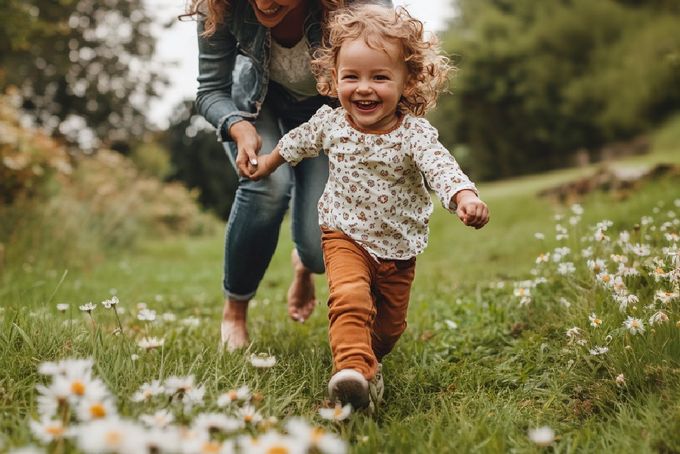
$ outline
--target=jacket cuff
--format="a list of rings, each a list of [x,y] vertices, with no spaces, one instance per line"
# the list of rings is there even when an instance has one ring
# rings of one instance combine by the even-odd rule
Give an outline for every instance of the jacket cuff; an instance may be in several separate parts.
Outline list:
[[[232,138],[229,134],[229,130],[232,125],[238,122],[243,121],[251,121],[251,119],[245,117],[239,114],[234,113],[225,116],[220,119],[217,126],[216,133],[218,142],[233,142]]]

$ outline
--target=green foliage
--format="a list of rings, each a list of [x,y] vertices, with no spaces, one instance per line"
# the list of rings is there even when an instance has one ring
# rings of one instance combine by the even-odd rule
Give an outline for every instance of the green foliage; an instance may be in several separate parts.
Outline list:
[[[597,159],[597,149],[607,142],[625,139],[648,130],[680,108],[680,36],[673,31],[680,28],[680,13],[661,2],[632,6],[609,0],[594,2],[583,0],[567,2],[552,0],[537,3],[532,1],[460,0],[459,14],[443,37],[445,49],[453,56],[460,69],[451,95],[443,97],[431,118],[441,132],[441,141],[451,148],[463,143],[470,151],[462,162],[474,177],[488,179],[546,170],[571,164],[577,151],[586,150]]]
[[[196,113],[194,109],[193,101],[185,101],[175,108],[176,113],[172,119],[170,127],[163,133],[162,143],[170,152],[170,157],[174,171],[170,177],[183,182],[188,187],[199,191],[198,199],[203,206],[209,208],[224,219],[228,217],[238,183],[238,177],[229,161],[225,150],[221,143],[217,142],[214,131],[201,116]]]
[[[172,170],[172,166],[170,162],[169,152],[161,145],[155,142],[145,142],[137,145],[133,150],[130,156],[131,160],[135,165],[143,174],[154,177],[158,179],[163,180],[169,176]]]
[[[146,102],[165,83],[165,78],[147,63],[153,54],[155,43],[150,30],[151,21],[141,0],[113,0],[102,2],[91,0],[32,0],[26,1],[8,0],[0,10],[0,20],[3,25],[0,31],[0,92],[11,86],[18,87],[22,100],[22,106],[35,122],[54,134],[91,149],[97,146],[99,138],[109,144],[118,141],[125,141],[141,136],[146,125]]]

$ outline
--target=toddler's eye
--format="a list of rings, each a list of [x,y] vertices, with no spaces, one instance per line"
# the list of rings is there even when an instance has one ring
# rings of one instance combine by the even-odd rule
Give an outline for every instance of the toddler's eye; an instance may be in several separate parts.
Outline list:
[[[354,75],[345,75],[340,79],[343,80],[355,80],[358,78]]]
[[[376,80],[380,80],[382,81],[386,80],[390,80],[388,76],[384,75],[376,75],[375,78]]]

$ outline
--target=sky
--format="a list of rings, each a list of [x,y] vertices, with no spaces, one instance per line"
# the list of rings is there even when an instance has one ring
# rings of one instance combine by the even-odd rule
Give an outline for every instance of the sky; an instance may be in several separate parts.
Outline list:
[[[180,22],[173,19],[183,12],[185,7],[185,0],[144,0],[150,16],[155,17],[157,23],[153,30],[158,40],[154,65],[162,65],[164,72],[170,80],[170,85],[158,100],[151,103],[149,116],[152,122],[160,128],[168,126],[171,110],[181,101],[188,98],[194,99],[197,86],[197,48],[195,22],[189,21]],[[406,7],[413,16],[423,21],[427,31],[438,31],[444,28],[446,21],[453,15],[452,0],[393,0],[393,5]],[[162,23],[174,23],[170,28],[161,27]]]

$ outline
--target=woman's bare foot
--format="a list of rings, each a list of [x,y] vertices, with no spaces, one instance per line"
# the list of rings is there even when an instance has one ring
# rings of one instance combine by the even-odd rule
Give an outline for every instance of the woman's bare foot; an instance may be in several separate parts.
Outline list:
[[[231,352],[247,346],[250,342],[246,323],[248,301],[225,300],[223,315],[223,319],[221,323],[221,345]]]
[[[296,250],[294,249],[291,255],[291,260],[294,271],[294,275],[293,280],[288,290],[287,297],[288,312],[290,317],[296,321],[303,322],[307,320],[313,311],[317,303],[315,296],[315,288],[312,273],[302,263]]]

